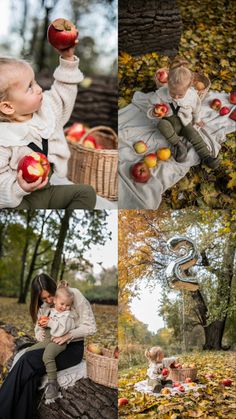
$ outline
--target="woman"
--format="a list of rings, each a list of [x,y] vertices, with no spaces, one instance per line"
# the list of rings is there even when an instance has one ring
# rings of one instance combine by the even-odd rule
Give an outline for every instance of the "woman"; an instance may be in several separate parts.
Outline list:
[[[42,357],[44,349],[39,349],[23,354],[9,373],[4,382],[0,390],[0,419],[32,419],[33,417],[35,396],[42,377],[46,372]],[[96,325],[93,313],[89,303],[78,289],[70,288],[74,295],[74,308],[79,318],[75,320],[76,328],[61,337],[53,338],[54,342],[60,344],[67,342],[67,348],[56,357],[57,371],[71,367],[81,362],[84,351],[84,338],[96,332]],[[37,319],[44,308],[53,306],[53,297],[55,294],[57,286],[54,280],[46,274],[41,274],[36,276],[32,282],[31,289],[30,313],[35,326],[35,333],[37,341],[43,339],[41,331],[37,323]]]

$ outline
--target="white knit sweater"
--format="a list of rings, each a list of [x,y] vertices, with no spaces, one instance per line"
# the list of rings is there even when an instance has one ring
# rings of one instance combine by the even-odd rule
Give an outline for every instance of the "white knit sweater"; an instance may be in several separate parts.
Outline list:
[[[96,324],[92,309],[90,304],[88,301],[78,289],[74,288],[68,288],[73,292],[74,298],[73,307],[72,305],[73,311],[73,315],[75,324],[75,328],[73,328],[70,332],[73,341],[83,340],[86,337],[92,335],[96,333]],[[41,307],[38,312],[38,319],[43,315],[48,315],[50,310],[50,306],[45,302]],[[43,335],[44,329],[36,323],[35,330],[35,336],[38,341],[43,341]]]
[[[196,91],[193,87],[189,88],[183,98],[175,100],[170,96],[168,87],[161,87],[150,96],[149,101],[150,106],[148,108],[147,114],[148,118],[155,120],[159,122],[160,119],[153,115],[152,110],[153,112],[153,106],[156,104],[164,103],[168,105],[168,113],[164,116],[170,116],[174,114],[171,108],[168,104],[173,103],[174,107],[180,106],[178,113],[178,116],[185,127],[187,125],[190,123],[194,124],[200,121],[200,117],[201,103],[200,99]]]
[[[27,145],[31,142],[33,142],[42,149],[42,138],[48,139],[48,158],[50,162],[54,164],[54,170],[58,177],[65,177],[67,173],[67,165],[70,154],[68,146],[63,131],[63,127],[69,119],[73,109],[77,93],[77,84],[83,80],[83,75],[78,67],[79,59],[74,55],[74,61],[65,60],[60,57],[60,65],[56,69],[54,73],[55,80],[50,90],[44,92],[42,104],[39,110],[33,114],[32,120],[18,123],[0,122],[0,208],[14,208],[20,204],[24,196],[28,194],[20,186],[17,181],[17,168],[19,160],[26,155],[31,154],[32,150]]]

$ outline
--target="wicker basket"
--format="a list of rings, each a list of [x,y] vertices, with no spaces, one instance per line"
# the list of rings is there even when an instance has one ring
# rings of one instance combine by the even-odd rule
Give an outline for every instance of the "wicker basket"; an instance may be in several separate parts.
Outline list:
[[[194,381],[196,380],[197,376],[197,369],[195,368],[180,368],[182,369],[175,368],[171,368],[170,371],[170,375],[167,377],[169,378],[174,382],[184,382],[186,378],[190,378]]]
[[[118,382],[118,359],[113,358],[113,351],[103,348],[102,351],[103,355],[98,355],[91,352],[87,350],[86,352],[87,372],[89,378],[95,382],[102,385],[113,388],[117,388]]]
[[[71,156],[68,167],[69,168],[68,177],[73,183],[87,184],[92,185],[96,191],[97,194],[110,200],[117,200],[118,196],[118,184],[117,180],[118,158],[118,141],[116,133],[109,127],[103,126],[97,126],[87,131],[78,142],[73,142],[67,139],[71,153]],[[95,139],[97,144],[102,145],[105,149],[90,149],[82,145],[84,140],[88,135],[92,135]]]
[[[193,81],[193,85],[197,92],[201,100],[202,101],[203,101],[207,94],[210,87],[211,83],[208,77],[200,73],[193,73],[194,75]],[[196,87],[195,88],[197,82],[201,82],[204,84],[205,88],[201,90],[197,90]]]

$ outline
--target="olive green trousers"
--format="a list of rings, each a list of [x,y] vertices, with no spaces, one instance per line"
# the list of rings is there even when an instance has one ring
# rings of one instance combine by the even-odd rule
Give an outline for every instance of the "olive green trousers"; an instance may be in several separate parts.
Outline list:
[[[55,343],[51,341],[51,337],[46,337],[42,342],[38,342],[29,348],[28,347],[27,352],[39,349],[41,349],[45,348],[44,352],[43,353],[43,362],[44,362],[48,378],[48,380],[55,380],[57,377],[57,371],[55,359],[57,355],[58,355],[66,349],[67,345],[66,343],[65,343],[61,345]]]
[[[169,117],[165,117],[160,120],[158,124],[158,129],[166,139],[171,145],[176,145],[180,140],[179,135],[187,139],[193,146],[195,150],[201,159],[204,159],[211,156],[210,152],[207,147],[203,139],[200,135],[197,130],[195,130],[191,123],[186,126],[183,125],[180,119],[177,115],[172,115]]]
[[[40,190],[37,190],[24,197],[21,203],[14,209],[94,209],[96,202],[96,193],[92,186],[88,185],[81,184],[75,185],[48,185],[44,188]]]

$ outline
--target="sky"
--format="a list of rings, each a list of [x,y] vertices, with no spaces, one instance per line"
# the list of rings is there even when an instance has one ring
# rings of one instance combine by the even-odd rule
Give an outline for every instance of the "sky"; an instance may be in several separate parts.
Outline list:
[[[108,268],[113,266],[117,266],[118,260],[118,220],[117,210],[111,210],[108,212],[109,216],[107,218],[108,230],[112,231],[112,240],[108,240],[104,246],[96,245],[91,246],[91,250],[85,253],[85,257],[87,257],[94,265],[94,274],[100,273],[102,269],[100,265],[96,264],[101,261],[104,268]]]
[[[151,290],[147,288],[145,282],[142,282],[139,288],[140,298],[136,297],[132,299],[130,306],[131,311],[138,320],[148,325],[148,330],[152,332],[156,333],[158,329],[164,327],[164,323],[162,317],[158,316],[159,301],[161,290],[161,286],[158,284],[156,284],[155,288]]]

